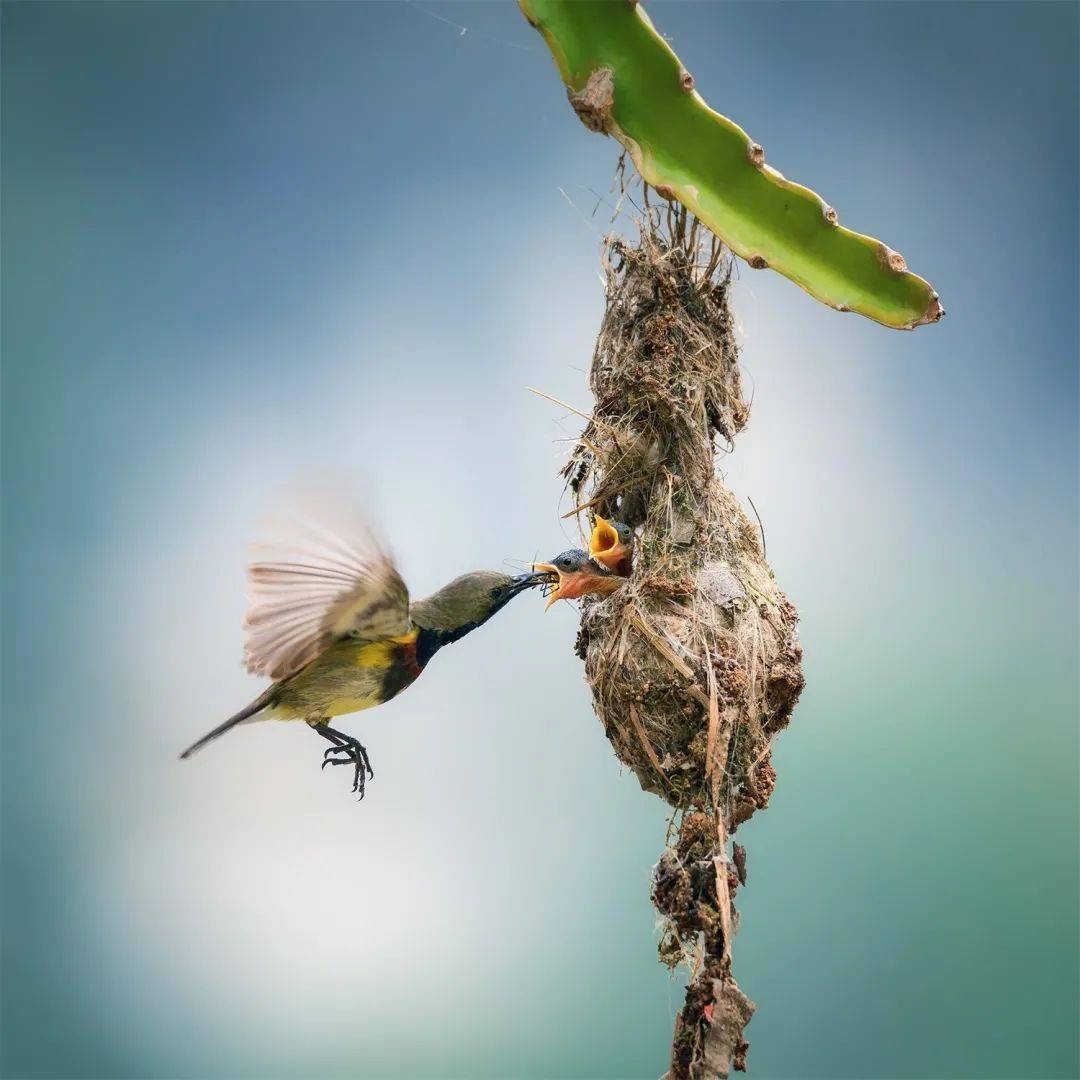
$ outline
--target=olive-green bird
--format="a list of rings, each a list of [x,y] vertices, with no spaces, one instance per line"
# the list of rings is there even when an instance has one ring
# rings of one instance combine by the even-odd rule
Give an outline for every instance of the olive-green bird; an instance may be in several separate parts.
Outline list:
[[[261,696],[183,751],[184,759],[238,724],[262,720],[301,720],[334,745],[324,752],[323,764],[354,766],[353,790],[363,796],[367,779],[374,776],[367,750],[359,741],[329,726],[331,718],[377,706],[396,696],[417,678],[435,653],[483,624],[520,593],[547,580],[545,573],[528,573],[513,577],[493,571],[477,571],[458,577],[430,597],[410,603],[408,591],[391,558],[359,515],[352,514],[345,525],[293,524],[249,566],[249,607],[245,622],[247,670],[276,680]]]

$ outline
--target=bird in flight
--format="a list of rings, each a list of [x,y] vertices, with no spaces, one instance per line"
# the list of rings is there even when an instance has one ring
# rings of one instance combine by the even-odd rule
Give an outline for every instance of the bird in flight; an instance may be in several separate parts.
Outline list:
[[[332,718],[375,707],[393,698],[414,681],[437,651],[480,627],[520,593],[551,579],[548,571],[511,575],[484,570],[463,574],[426,599],[412,601],[392,559],[358,510],[330,515],[333,524],[317,520],[289,522],[270,543],[260,545],[248,569],[249,605],[246,620],[245,662],[248,671],[274,680],[264,693],[182,752],[183,760],[240,723],[269,719],[303,721],[332,745],[324,752],[323,765],[352,765],[354,790],[363,799],[366,781],[374,776],[366,748],[356,739],[330,726]]]

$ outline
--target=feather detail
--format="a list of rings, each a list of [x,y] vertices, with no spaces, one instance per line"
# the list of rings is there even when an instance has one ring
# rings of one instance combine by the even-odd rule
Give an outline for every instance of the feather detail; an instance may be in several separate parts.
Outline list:
[[[309,499],[307,506],[272,523],[269,538],[254,546],[254,557],[248,569],[248,609],[245,621],[245,664],[248,671],[278,680],[293,675],[337,640],[346,636],[372,641],[404,635],[410,631],[408,591],[391,558],[363,514],[335,496],[316,504]]]

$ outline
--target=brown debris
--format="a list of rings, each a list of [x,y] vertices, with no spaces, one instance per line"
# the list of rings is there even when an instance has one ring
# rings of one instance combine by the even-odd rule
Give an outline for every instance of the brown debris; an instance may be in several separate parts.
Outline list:
[[[746,861],[746,850],[744,846],[736,842],[733,845],[733,861],[736,869],[738,880],[741,885],[745,885],[747,880]]]
[[[568,89],[567,95],[571,105],[585,126],[592,131],[606,134],[610,132],[612,124],[612,111],[614,103],[614,74],[612,69],[604,67],[594,70],[582,90],[578,92]]]

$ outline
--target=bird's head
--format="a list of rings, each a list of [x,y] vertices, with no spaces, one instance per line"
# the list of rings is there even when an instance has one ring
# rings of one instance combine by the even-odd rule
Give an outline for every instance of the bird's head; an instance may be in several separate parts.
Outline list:
[[[549,563],[533,563],[533,570],[553,584],[545,609],[549,609],[557,600],[564,599],[568,600],[591,594],[610,595],[622,584],[622,579],[591,559],[588,553],[579,549],[571,549],[557,556]]]
[[[415,602],[411,607],[411,617],[416,624],[424,628],[448,632],[455,632],[478,627],[523,591],[546,582],[549,578],[546,573],[534,571],[513,576],[493,571],[475,571],[460,576],[428,598]]]
[[[628,576],[631,570],[634,538],[632,530],[623,522],[609,521],[597,515],[590,539],[589,555],[593,560],[620,576]]]

